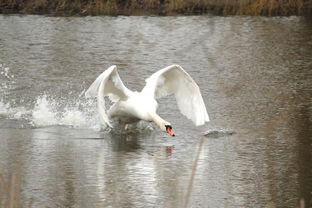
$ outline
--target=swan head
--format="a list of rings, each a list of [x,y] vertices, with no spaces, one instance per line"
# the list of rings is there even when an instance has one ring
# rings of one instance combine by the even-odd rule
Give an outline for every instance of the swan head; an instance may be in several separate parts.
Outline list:
[[[165,130],[169,135],[174,136],[175,136],[174,132],[173,132],[171,124],[166,124],[165,126]]]
[[[174,136],[175,136],[174,132],[173,132],[171,124],[160,117],[154,112],[149,112],[151,120],[155,122],[160,128],[163,131],[168,133],[169,135]]]

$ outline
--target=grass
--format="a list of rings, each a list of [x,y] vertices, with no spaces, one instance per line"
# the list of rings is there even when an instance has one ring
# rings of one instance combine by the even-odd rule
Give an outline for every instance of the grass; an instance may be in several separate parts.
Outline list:
[[[232,4],[228,3],[225,5],[223,13],[227,14],[228,13],[233,14],[256,15],[270,15],[268,16],[275,15],[299,15],[307,13],[307,14],[311,12],[309,10],[305,11],[308,7],[306,3],[309,1],[299,0],[255,0],[257,1],[249,0],[243,0],[239,1],[229,1],[227,2],[232,2]],[[235,3],[233,5],[233,2],[237,2]]]
[[[0,13],[42,14],[63,15],[120,15],[118,14],[129,15],[151,14],[162,15],[189,14],[201,14],[234,15],[311,15],[312,13],[312,0],[0,0]]]
[[[20,177],[18,177],[15,175],[14,174],[9,177],[6,177],[0,170],[0,207],[3,208],[21,208],[22,206],[20,203]]]

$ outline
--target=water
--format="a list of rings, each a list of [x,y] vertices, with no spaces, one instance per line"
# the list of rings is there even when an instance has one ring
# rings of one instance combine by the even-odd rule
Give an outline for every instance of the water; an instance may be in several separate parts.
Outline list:
[[[31,16],[0,16],[0,170],[7,175],[17,175],[20,179],[22,205],[26,206],[31,200],[34,207],[185,207],[187,192],[191,190],[188,207],[298,207],[300,200],[304,200],[306,207],[312,206],[312,148],[311,144],[312,126],[312,22],[302,17],[215,17],[199,16],[177,17],[59,17]],[[126,86],[133,90],[140,90],[144,85],[144,80],[155,71],[173,63],[183,66],[193,77],[200,87],[212,122],[197,128],[179,113],[173,98],[160,99],[159,114],[172,123],[177,137],[170,137],[158,130],[125,134],[101,132],[94,100],[86,100],[82,94],[103,70],[115,63],[119,68],[119,73]],[[201,132],[235,132],[230,134],[212,134],[205,138],[199,158],[192,189],[188,190]]]

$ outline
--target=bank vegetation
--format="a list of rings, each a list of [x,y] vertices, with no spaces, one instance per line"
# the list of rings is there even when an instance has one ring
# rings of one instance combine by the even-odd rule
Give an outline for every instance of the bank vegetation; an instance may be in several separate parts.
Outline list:
[[[181,14],[185,15],[192,14],[203,14],[226,15],[262,15],[273,16],[280,15],[284,16],[293,15],[312,15],[312,0],[0,0],[0,13],[40,14],[61,15],[177,15]]]
[[[0,168],[0,208],[22,208],[22,206],[20,198],[21,186],[20,187],[21,180],[19,176],[15,174],[10,175],[6,175]],[[31,202],[31,199],[28,203],[29,207],[31,207],[32,200]]]

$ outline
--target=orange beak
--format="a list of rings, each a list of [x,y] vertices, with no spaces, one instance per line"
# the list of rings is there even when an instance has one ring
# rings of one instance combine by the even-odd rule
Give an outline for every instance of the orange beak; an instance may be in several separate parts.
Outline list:
[[[175,136],[175,135],[172,129],[171,128],[167,128],[167,130],[166,130],[169,135],[174,136]]]

